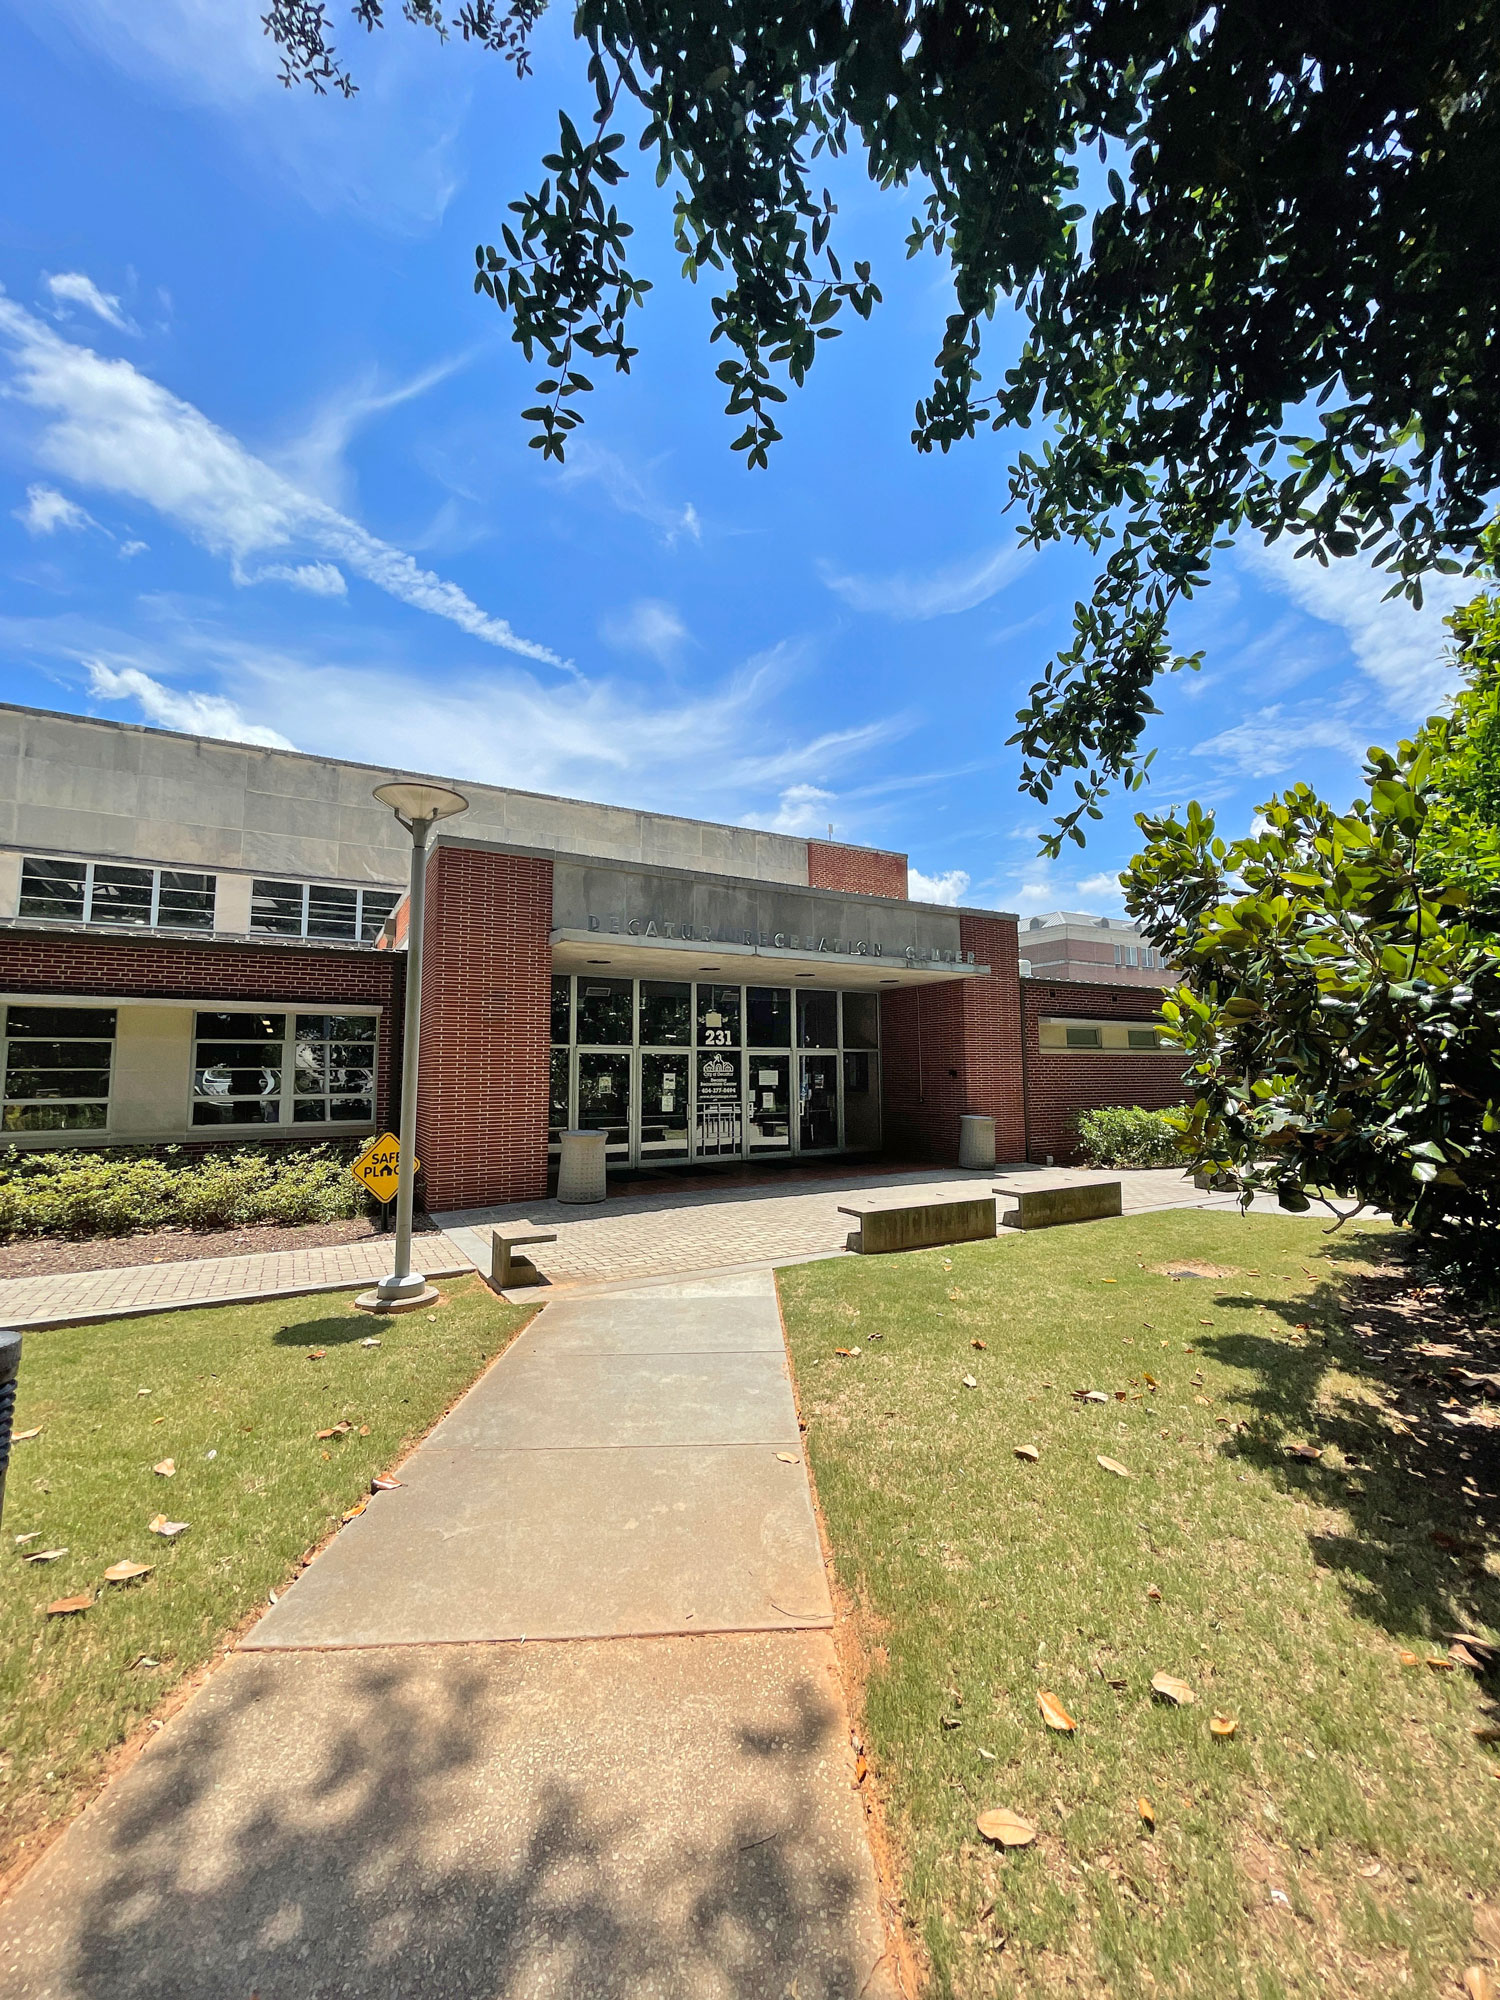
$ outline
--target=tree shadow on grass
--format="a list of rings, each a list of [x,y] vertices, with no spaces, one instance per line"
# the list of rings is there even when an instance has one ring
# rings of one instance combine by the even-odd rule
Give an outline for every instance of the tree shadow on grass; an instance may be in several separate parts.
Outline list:
[[[353,1344],[374,1334],[379,1339],[375,1315],[355,1313],[350,1315],[332,1316],[295,1322],[279,1328],[272,1337],[272,1344],[285,1347],[314,1349]]]
[[[743,1731],[778,1741],[778,1763],[748,1802],[727,1785],[721,1813],[644,1800],[613,1778],[613,1735],[601,1711],[570,1713],[566,1674],[555,1707],[545,1701],[548,1665],[490,1649],[470,1655],[403,1648],[400,1654],[241,1656],[198,1697],[126,1777],[30,1878],[8,1909],[7,1959],[27,1948],[37,1990],[89,2000],[325,2000],[545,2000],[638,1995],[853,2000],[870,1986],[875,1956],[856,1940],[857,1881],[813,1811],[814,1771],[830,1756],[833,1712],[810,1684],[783,1700],[735,1691],[721,1757]],[[661,1755],[714,1758],[691,1716],[662,1714]],[[635,1730],[649,1714],[635,1689]],[[719,1767],[709,1764],[702,1783],[715,1792]],[[809,1741],[809,1703],[824,1715]]]
[[[1439,1291],[1416,1280],[1389,1237],[1354,1232],[1340,1239],[1339,1253],[1372,1269],[1338,1283],[1322,1279],[1290,1300],[1222,1293],[1214,1301],[1222,1309],[1258,1307],[1304,1337],[1300,1344],[1240,1331],[1201,1339],[1199,1350],[1255,1379],[1237,1398],[1245,1425],[1223,1447],[1319,1509],[1345,1516],[1345,1530],[1317,1529],[1308,1538],[1316,1560],[1338,1577],[1357,1613],[1397,1638],[1421,1637],[1441,1657],[1455,1632],[1490,1633],[1500,1626],[1500,1583],[1484,1562],[1500,1545],[1500,1428],[1486,1425],[1484,1400],[1448,1372],[1457,1367],[1479,1375],[1500,1367],[1500,1339],[1492,1329],[1449,1312]],[[1353,1378],[1359,1392],[1326,1388],[1333,1373]],[[1297,1457],[1292,1445],[1306,1445],[1320,1457]]]

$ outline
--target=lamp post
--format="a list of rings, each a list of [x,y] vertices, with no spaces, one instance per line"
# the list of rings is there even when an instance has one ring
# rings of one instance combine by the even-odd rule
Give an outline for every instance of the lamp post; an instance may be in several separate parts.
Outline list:
[[[468,799],[449,788],[413,781],[392,781],[375,788],[373,797],[392,808],[398,821],[411,835],[412,845],[407,930],[407,958],[394,1256],[391,1272],[356,1302],[368,1309],[389,1312],[426,1304],[437,1296],[422,1273],[412,1271],[413,1165],[415,1152],[426,858],[428,837],[435,823],[467,810]]]

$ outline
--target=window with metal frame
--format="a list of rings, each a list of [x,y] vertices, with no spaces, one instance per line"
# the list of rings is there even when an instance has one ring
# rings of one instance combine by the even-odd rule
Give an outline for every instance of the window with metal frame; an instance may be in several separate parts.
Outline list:
[[[210,873],[130,864],[24,856],[18,915],[49,920],[175,930],[212,931],[214,924],[216,876]]]
[[[375,1105],[377,1018],[372,1013],[304,1014],[227,1010],[195,1014],[192,1124],[196,1126],[373,1125]]]
[[[15,1133],[103,1130],[108,1124],[108,1106],[116,1027],[116,1009],[14,1002],[4,1009],[3,1077],[4,1081],[3,1129]]]
[[[374,942],[399,902],[400,892],[255,877],[252,882],[250,931],[255,934],[305,937],[317,939]]]

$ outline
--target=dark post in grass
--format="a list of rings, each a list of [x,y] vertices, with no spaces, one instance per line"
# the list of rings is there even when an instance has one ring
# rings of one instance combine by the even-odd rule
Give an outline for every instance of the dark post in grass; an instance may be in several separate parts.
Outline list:
[[[22,1341],[20,1331],[0,1330],[0,1519],[3,1519],[6,1476],[10,1454]]]

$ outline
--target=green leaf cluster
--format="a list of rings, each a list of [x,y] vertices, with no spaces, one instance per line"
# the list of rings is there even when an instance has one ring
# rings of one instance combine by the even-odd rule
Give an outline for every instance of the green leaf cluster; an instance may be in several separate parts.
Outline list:
[[[1246,1194],[1271,1190],[1289,1211],[1335,1196],[1377,1206],[1436,1242],[1454,1265],[1492,1275],[1500,1237],[1500,937],[1495,919],[1497,877],[1455,829],[1493,809],[1494,659],[1473,635],[1495,635],[1495,599],[1484,596],[1450,620],[1475,677],[1450,714],[1432,717],[1414,739],[1368,753],[1365,796],[1340,813],[1300,783],[1266,804],[1250,837],[1227,843],[1198,802],[1169,815],[1137,817],[1146,842],[1124,877],[1127,909],[1182,975],[1161,1009],[1171,1038],[1187,1050],[1189,1106],[1176,1117],[1187,1153],[1208,1172],[1232,1174]]]
[[[947,450],[985,428],[1039,432],[1012,465],[1010,489],[1023,542],[1082,541],[1100,560],[1093,591],[1075,606],[1073,638],[1044,669],[1018,716],[1024,787],[1043,802],[1077,772],[1048,849],[1083,836],[1110,781],[1140,786],[1151,760],[1140,748],[1160,674],[1198,663],[1171,644],[1173,611],[1207,581],[1212,554],[1242,532],[1292,540],[1318,563],[1361,553],[1419,604],[1424,575],[1474,567],[1489,499],[1500,483],[1500,270],[1493,210],[1500,177],[1500,0],[1367,0],[1363,7],[1169,4],[1169,0],[866,0],[576,0],[572,28],[585,51],[592,104],[583,132],[565,110],[537,189],[512,203],[498,242],[478,246],[475,286],[509,317],[513,339],[545,369],[526,419],[544,456],[561,459],[590,385],[582,355],[626,373],[637,351],[627,332],[650,287],[631,267],[630,227],[618,204],[632,139],[670,196],[683,275],[712,283],[710,339],[746,463],[765,466],[785,400],[851,315],[867,319],[882,296],[869,265],[839,249],[823,161],[858,151],[878,188],[912,193],[909,255],[937,255],[952,282],[952,306],[911,433],[919,451]],[[265,21],[289,81],[350,92],[323,0],[272,0]],[[540,0],[468,0],[450,18],[436,0],[404,0],[408,21],[494,49],[524,73]],[[353,20],[368,31],[384,22],[383,0],[355,0]]]

